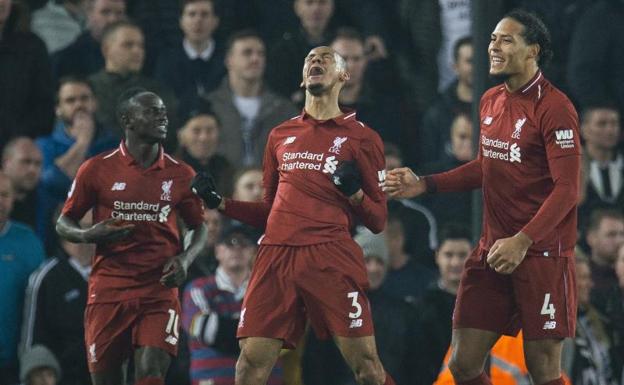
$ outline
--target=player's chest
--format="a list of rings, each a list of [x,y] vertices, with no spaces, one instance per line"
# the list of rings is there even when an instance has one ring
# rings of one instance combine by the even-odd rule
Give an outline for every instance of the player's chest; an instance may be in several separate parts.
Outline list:
[[[333,173],[339,161],[355,159],[359,146],[359,139],[348,134],[346,129],[323,130],[309,128],[286,133],[276,136],[273,145],[279,170],[283,172],[310,172]]]
[[[102,204],[116,204],[118,205],[126,203],[165,204],[173,205],[180,200],[183,188],[189,186],[183,186],[183,181],[172,172],[159,171],[143,172],[136,170],[130,170],[129,172],[119,173],[113,173],[107,176],[99,183],[98,196],[98,201]]]
[[[520,104],[507,101],[485,105],[481,112],[480,123],[479,147],[484,161],[511,165],[518,168],[531,167],[535,166],[542,167],[546,160],[542,135],[535,117],[531,110]]]

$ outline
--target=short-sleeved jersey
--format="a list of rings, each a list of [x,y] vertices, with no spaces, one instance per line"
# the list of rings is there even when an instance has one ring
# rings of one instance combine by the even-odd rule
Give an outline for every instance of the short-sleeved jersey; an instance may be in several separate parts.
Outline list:
[[[195,228],[202,223],[202,205],[200,199],[189,189],[194,172],[189,166],[167,155],[161,148],[156,163],[145,169],[134,160],[122,142],[116,150],[90,158],[80,167],[69,193],[62,214],[76,220],[81,219],[88,210],[93,209],[93,222],[97,223],[110,218],[116,218],[135,225],[133,233],[126,239],[111,243],[98,245],[89,284],[88,303],[114,302],[136,298],[167,298],[177,296],[177,289],[167,288],[159,283],[163,267],[167,260],[183,250],[179,234],[176,211],[190,228]]]
[[[324,121],[318,121],[304,113],[283,123],[272,130],[266,146],[263,167],[264,171],[265,201],[273,202],[261,244],[306,245],[351,238],[349,231],[356,217],[368,226],[383,228],[386,218],[386,200],[380,186],[385,177],[385,163],[382,140],[377,133],[356,119],[355,111]],[[354,207],[332,182],[332,175],[342,161],[355,161],[360,172],[365,198],[361,205]]]
[[[479,159],[481,163],[484,207],[483,236],[479,245],[486,250],[498,239],[513,236],[527,225],[540,209],[553,190],[555,182],[548,163],[556,158],[581,157],[577,114],[570,100],[556,88],[538,71],[534,78],[518,91],[511,93],[502,85],[490,89],[482,96],[480,108],[480,146]],[[556,224],[548,234],[540,234],[540,240],[532,245],[527,255],[554,256],[570,256],[576,241],[577,193],[564,198],[574,201],[573,207],[560,222]],[[570,168],[569,173],[579,172]]]

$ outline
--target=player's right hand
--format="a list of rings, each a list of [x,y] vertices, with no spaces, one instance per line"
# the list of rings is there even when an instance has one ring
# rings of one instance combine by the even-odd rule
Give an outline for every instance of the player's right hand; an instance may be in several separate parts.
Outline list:
[[[424,179],[418,177],[410,168],[404,167],[394,169],[387,172],[385,180],[382,184],[382,190],[386,192],[389,197],[394,198],[410,198],[418,196],[426,192],[426,185]]]
[[[191,183],[191,187],[192,191],[200,197],[204,202],[209,209],[214,209],[219,207],[223,199],[216,191],[216,185],[214,179],[211,174],[205,171],[202,171],[196,174]]]
[[[113,218],[109,218],[92,226],[84,231],[83,236],[86,243],[105,243],[118,241],[129,236],[134,229],[135,225],[133,224],[129,224],[119,219]]]

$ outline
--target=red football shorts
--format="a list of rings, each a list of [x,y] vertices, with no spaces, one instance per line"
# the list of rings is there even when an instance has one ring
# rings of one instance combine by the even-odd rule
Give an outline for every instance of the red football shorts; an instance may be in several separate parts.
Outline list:
[[[491,331],[515,337],[521,328],[526,340],[574,337],[576,320],[576,284],[574,259],[563,257],[542,257],[534,256],[526,257],[511,275],[505,275],[495,272],[486,262],[487,252],[477,248],[465,262],[453,317],[453,328],[473,328]]]
[[[327,338],[331,335],[350,337],[370,336],[374,334],[369,302],[365,293],[368,286],[368,280],[361,248],[352,240],[346,240],[312,245],[295,246],[260,245],[246,294],[243,303],[237,336],[241,338],[250,337],[264,337],[284,340],[285,348],[294,348],[303,334],[308,319],[319,338]]]
[[[115,303],[102,303],[88,304],[85,313],[85,338],[89,371],[96,372],[104,370],[120,365],[128,358],[135,348],[143,346],[157,347],[166,351],[174,357],[177,353],[177,345],[179,337],[179,324],[180,304],[178,298],[164,300],[158,299],[136,299]]]

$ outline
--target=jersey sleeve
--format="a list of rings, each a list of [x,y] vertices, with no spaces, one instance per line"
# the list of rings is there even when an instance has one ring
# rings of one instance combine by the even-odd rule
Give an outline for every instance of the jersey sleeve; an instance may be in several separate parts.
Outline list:
[[[189,228],[193,229],[202,224],[203,222],[203,205],[201,199],[195,194],[194,194],[190,188],[192,178],[195,173],[189,166],[188,171],[188,177],[183,180],[183,186],[190,186],[183,189],[182,196],[177,206],[177,210],[184,222]]]
[[[224,214],[232,218],[257,228],[264,229],[276,194],[279,181],[278,163],[275,155],[272,136],[270,136],[265,148],[263,160],[263,180],[264,194],[262,202],[244,202],[226,198]]]
[[[539,122],[547,156],[549,160],[554,158],[573,155],[580,156],[581,150],[577,113],[570,101],[566,99],[556,99],[556,100],[543,106],[544,111]]]
[[[92,159],[83,163],[79,169],[67,195],[67,199],[62,210],[62,214],[77,221],[81,219],[89,209],[95,206],[97,190],[94,183],[97,178],[97,174],[94,161]]]
[[[383,231],[387,218],[387,209],[386,198],[381,188],[381,184],[385,179],[385,160],[383,146],[381,139],[378,134],[371,130],[369,135],[365,136],[360,144],[360,149],[355,159],[362,177],[362,189],[364,193],[364,198],[360,204],[352,206],[353,210],[362,223],[373,232],[376,233]]]

